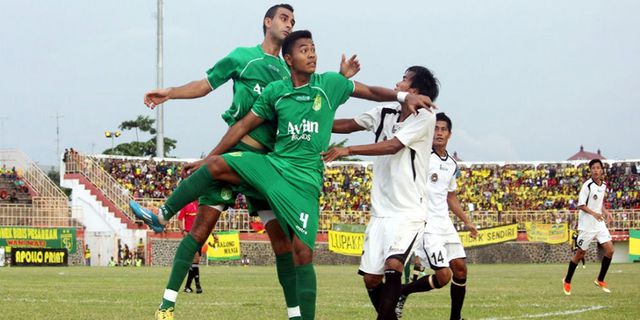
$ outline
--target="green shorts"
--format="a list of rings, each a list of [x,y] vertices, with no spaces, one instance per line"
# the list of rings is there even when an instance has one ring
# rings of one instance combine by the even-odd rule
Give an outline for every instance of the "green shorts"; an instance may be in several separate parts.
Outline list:
[[[305,186],[299,186],[289,183],[272,164],[265,155],[249,152],[233,152],[222,155],[225,161],[246,183],[265,196],[269,204],[274,211],[278,221],[287,235],[291,238],[291,231],[310,248],[314,249],[318,229],[319,215],[319,198],[318,189],[311,185]]]
[[[237,186],[229,184],[225,182],[215,181],[215,184],[208,189],[198,200],[200,205],[213,206],[223,206],[226,208],[230,206],[234,206],[238,194],[242,193],[245,197],[249,211],[251,216],[257,216],[257,211],[264,210],[271,210],[267,202],[262,194],[256,191],[251,187],[247,185],[243,185]],[[260,154],[268,152],[265,150],[258,150],[241,142],[233,147],[229,152],[248,151]]]

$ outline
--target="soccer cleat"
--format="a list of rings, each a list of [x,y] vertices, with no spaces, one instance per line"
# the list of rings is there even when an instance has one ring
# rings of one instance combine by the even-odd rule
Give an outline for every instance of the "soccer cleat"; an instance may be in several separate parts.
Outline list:
[[[183,291],[186,293],[191,293],[194,291],[189,287],[185,287]]]
[[[599,287],[606,293],[611,293],[611,292],[607,285],[605,281],[599,281],[596,279],[595,281],[594,279],[594,284]]]
[[[196,293],[199,294],[203,293],[203,289],[199,286],[197,286],[196,289]]]
[[[565,295],[571,295],[571,284],[564,281],[566,280],[563,277],[563,290]]]
[[[159,233],[163,232],[165,227],[160,222],[157,216],[147,209],[142,207],[136,201],[132,200],[129,203],[129,205],[136,217],[140,219],[154,231],[154,232]]]
[[[406,301],[407,297],[408,296],[402,295],[400,295],[398,299],[398,301],[396,305],[395,311],[397,318],[401,318],[402,316],[404,305]]]
[[[158,320],[173,320],[174,318],[173,313],[175,308],[171,307],[167,309],[161,309],[156,311],[155,314],[155,319]]]

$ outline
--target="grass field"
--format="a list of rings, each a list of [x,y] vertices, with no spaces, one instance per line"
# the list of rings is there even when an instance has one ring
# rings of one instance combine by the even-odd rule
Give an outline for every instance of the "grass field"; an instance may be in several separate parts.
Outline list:
[[[561,292],[561,281],[567,265],[469,265],[469,281],[463,315],[466,319],[517,319],[532,318],[557,319],[640,319],[640,264],[613,264],[606,279],[613,293],[607,295],[591,283],[598,273],[599,265],[591,264],[586,269],[578,268],[573,280],[573,295],[568,297]],[[153,319],[153,313],[159,303],[170,268],[89,268],[85,267],[49,268],[14,268],[0,268],[0,307],[2,319]],[[176,319],[287,319],[280,287],[276,279],[274,267],[239,267],[217,266],[203,267],[201,271],[204,293],[199,295],[181,293],[178,299]],[[375,319],[374,315],[360,277],[356,275],[357,266],[321,266],[316,268],[319,287],[316,319]],[[404,319],[449,319],[449,288],[437,291],[413,295],[408,299]]]

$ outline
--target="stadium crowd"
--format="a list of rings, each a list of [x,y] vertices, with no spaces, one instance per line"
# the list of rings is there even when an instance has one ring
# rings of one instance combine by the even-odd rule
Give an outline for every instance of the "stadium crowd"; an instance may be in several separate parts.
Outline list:
[[[4,202],[15,203],[23,202],[30,203],[30,194],[29,196],[30,189],[18,171],[14,166],[10,169],[3,164],[0,170],[0,201]]]
[[[550,211],[549,215],[538,215],[542,222],[573,222],[569,211],[577,208],[577,193],[583,181],[588,178],[588,168],[586,163],[576,165],[570,162],[563,163],[481,164],[459,164],[458,179],[458,197],[463,205],[481,228],[500,223],[507,223],[519,220],[517,216],[531,212]],[[320,204],[321,211],[333,213],[321,217],[320,225],[323,230],[335,222],[361,224],[366,223],[371,203],[370,194],[372,174],[372,165],[367,162],[332,163],[326,166]],[[182,162],[167,160],[160,161],[111,158],[97,159],[101,166],[130,191],[134,198],[164,198],[179,184]],[[605,163],[608,190],[607,207],[613,209],[640,209],[640,179],[638,175],[640,162],[621,162]],[[236,201],[235,209],[247,209],[244,199],[241,195]]]
[[[167,197],[177,185],[181,178],[182,162],[166,160],[159,161],[151,160],[135,160],[115,158],[99,158],[95,160],[102,166],[102,168],[107,172],[119,183],[125,187],[134,198],[153,198],[158,199]]]

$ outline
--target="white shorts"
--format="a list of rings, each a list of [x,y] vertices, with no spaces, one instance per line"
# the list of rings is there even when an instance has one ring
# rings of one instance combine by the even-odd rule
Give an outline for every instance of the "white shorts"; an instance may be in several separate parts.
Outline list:
[[[464,249],[458,234],[457,233],[443,234],[423,233],[415,251],[416,256],[418,256],[422,265],[425,266],[429,265],[432,269],[449,267],[449,263],[452,259],[467,258]]]
[[[385,262],[390,257],[396,255],[401,255],[404,259],[406,263],[410,254],[414,248],[417,238],[422,232],[425,225],[425,221],[409,221],[405,218],[391,217],[372,217],[366,228],[360,267],[359,268],[359,274],[368,273],[366,274],[383,275]]]
[[[260,210],[257,212],[264,227],[265,226],[271,221],[275,219],[276,219],[274,212],[271,210]]]
[[[578,231],[578,236],[576,240],[576,246],[581,249],[586,251],[593,240],[595,238],[599,244],[608,242],[612,240],[609,230],[606,228],[602,228],[597,231]]]

